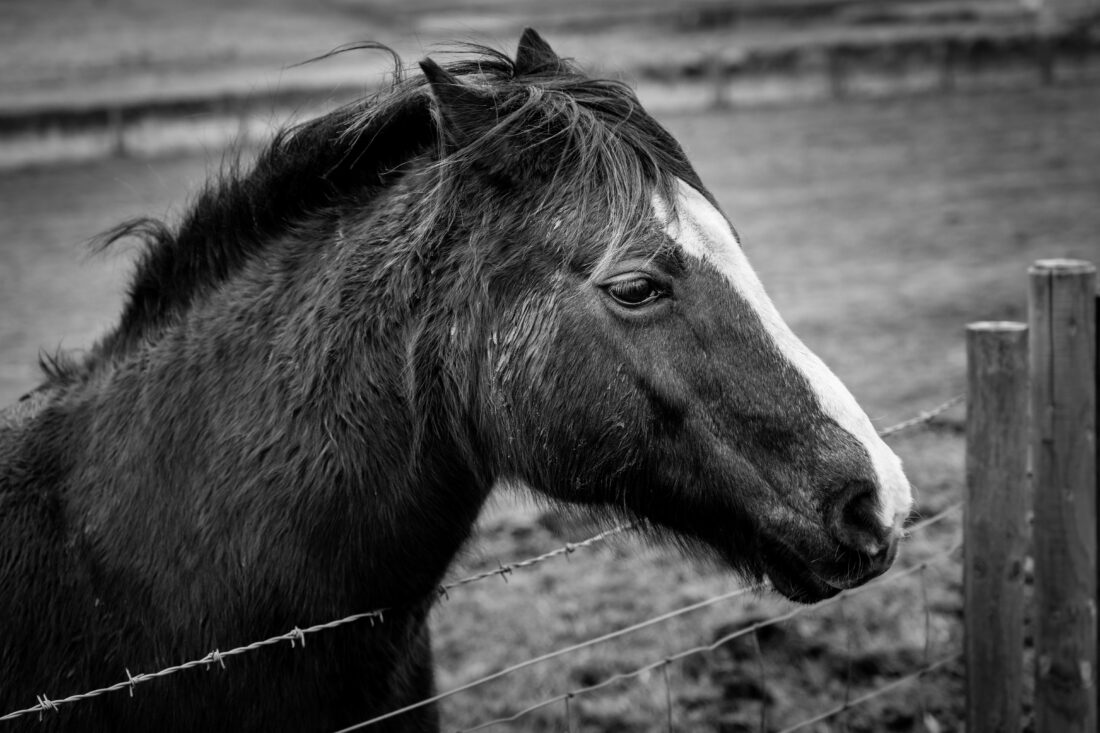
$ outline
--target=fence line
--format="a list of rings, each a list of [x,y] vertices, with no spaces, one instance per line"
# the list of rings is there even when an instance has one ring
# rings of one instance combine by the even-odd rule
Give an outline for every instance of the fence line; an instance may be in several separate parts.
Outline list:
[[[925,571],[930,562],[949,556],[962,546],[961,539],[948,548],[910,567],[881,577],[856,588],[848,589],[831,598],[809,606],[799,606],[785,613],[765,619],[726,635],[714,642],[678,652],[631,671],[616,674],[598,683],[575,689],[542,701],[511,716],[483,723],[471,728],[461,729],[458,733],[467,733],[511,721],[537,710],[642,674],[683,658],[706,651],[712,651],[727,643],[764,627],[842,602],[844,599]],[[407,706],[336,731],[333,733],[349,733],[393,718],[477,687],[527,667],[626,635],[713,604],[767,588],[763,583],[737,589],[660,615],[647,620],[516,664]],[[909,532],[921,530],[942,521],[948,516],[961,510],[963,502],[958,502],[910,527]]]
[[[727,600],[754,592],[767,589],[767,584],[761,583],[739,588],[669,612],[612,632],[564,647],[510,666],[493,673],[452,689],[401,708],[339,730],[334,733],[346,733],[399,716],[407,712],[435,703],[459,693],[464,692],[528,667],[592,646],[608,641],[663,622],[675,617]]]
[[[1097,393],[1100,389],[1096,322],[1100,309],[1096,266],[1082,260],[1037,260],[1028,271],[1028,323],[975,323],[968,327],[968,370],[970,398],[967,431],[968,519],[964,530],[968,544],[964,572],[968,732],[1022,730],[1023,704],[1031,694],[1031,727],[1038,733],[1095,733],[1098,713],[1096,686],[1097,648]],[[1032,651],[1025,652],[1024,623],[1030,615]],[[1026,592],[1024,565],[1029,555],[1032,561],[1030,594]],[[1023,670],[1026,652],[1032,659],[1028,691]]]
[[[896,679],[876,689],[855,698],[842,705],[783,729],[778,733],[789,733],[828,719],[875,698],[888,693],[901,686],[928,674],[955,661],[963,658],[964,654],[960,651],[930,663],[920,669]]]
[[[384,622],[384,615],[390,608],[384,607],[305,627],[295,627],[285,633],[224,651],[215,649],[201,657],[170,666],[154,672],[133,674],[125,667],[126,679],[111,685],[57,699],[51,699],[45,694],[38,695],[35,705],[0,715],[0,722],[11,720],[30,714],[57,711],[61,705],[75,703],[127,689],[132,697],[136,685],[198,667],[208,667],[215,664],[225,668],[224,659],[289,641],[292,646],[305,646],[306,635],[365,620],[372,624]],[[534,557],[510,563],[441,585],[438,590],[439,596],[446,599],[449,590],[497,576],[503,579],[516,570],[526,569],[560,556],[571,554],[633,528],[634,524],[623,524],[579,542],[571,543]],[[881,437],[891,436],[929,422],[964,399],[965,395],[957,395],[941,404],[920,413],[915,417],[887,427],[878,432]],[[712,598],[681,611],[686,612],[739,595],[763,589],[764,585],[754,585]],[[422,702],[345,730],[352,730],[427,704],[435,700]],[[655,617],[615,634],[619,635],[660,622],[664,617]],[[498,674],[503,675],[522,667],[550,658],[550,654],[538,660],[530,660]],[[909,528],[910,533],[943,516],[942,512],[935,517],[916,524]],[[559,651],[551,656],[559,656],[587,645],[583,643]],[[448,696],[462,690],[455,690],[443,695]]]
[[[870,582],[862,586],[844,591],[834,597],[810,606],[801,606],[779,615],[752,624],[722,637],[709,644],[698,646],[672,654],[628,672],[617,673],[600,682],[563,693],[530,706],[510,716],[485,722],[469,728],[458,729],[457,733],[469,733],[516,720],[538,709],[609,686],[617,682],[633,678],[689,656],[715,650],[721,646],[765,627],[840,603],[848,597],[883,586],[917,573],[923,573],[931,561],[948,557],[963,546],[960,540],[947,549],[911,567]],[[335,732],[342,733],[359,729],[412,709],[414,705],[385,716],[381,716]],[[838,714],[862,701],[877,696],[869,694],[851,700],[846,704],[824,714],[818,719],[823,719]],[[498,674],[474,682],[421,704],[425,704],[496,678]],[[692,607],[686,607],[680,611],[665,615],[669,617],[696,609]],[[956,654],[935,664],[939,666],[960,655]],[[800,727],[813,721],[805,721],[794,728]],[[607,639],[600,638],[592,641],[596,643]],[[883,687],[876,694],[886,692]],[[921,670],[927,672],[931,666]]]

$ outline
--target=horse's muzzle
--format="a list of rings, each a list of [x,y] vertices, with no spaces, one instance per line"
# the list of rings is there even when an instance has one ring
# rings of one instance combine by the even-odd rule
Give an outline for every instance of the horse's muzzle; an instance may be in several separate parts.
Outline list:
[[[830,567],[819,574],[827,584],[841,590],[859,586],[883,574],[891,567],[897,556],[901,532],[891,531],[887,537],[874,545],[875,553],[871,554],[861,549],[857,550],[850,549],[841,551],[833,562],[829,563]]]
[[[877,558],[889,551],[891,545],[896,545],[897,533],[895,527],[883,527],[878,517],[878,502],[873,484],[862,481],[855,481],[846,485],[835,501],[833,507],[827,514],[827,526],[834,540],[847,551],[853,552],[871,558]]]
[[[874,486],[865,482],[853,482],[846,486],[827,518],[828,530],[838,549],[828,561],[815,563],[814,570],[831,586],[842,589],[858,586],[885,572],[896,559],[901,533],[900,520],[892,527],[884,527],[879,520],[878,507]]]
[[[884,527],[879,519],[873,485],[863,482],[853,482],[845,487],[825,515],[821,532],[780,541],[773,534],[768,546],[768,574],[777,590],[795,601],[812,602],[829,597],[840,591],[861,585],[886,572],[896,559],[902,534],[900,517],[893,527]]]
[[[892,565],[897,556],[901,533],[892,531],[874,555],[862,551],[837,546],[830,552],[814,553],[817,558],[829,557],[808,562],[805,558],[810,555],[796,552],[786,543],[773,543],[768,552],[768,575],[775,589],[788,598],[797,602],[812,603],[834,596],[841,591],[859,586],[885,573]]]

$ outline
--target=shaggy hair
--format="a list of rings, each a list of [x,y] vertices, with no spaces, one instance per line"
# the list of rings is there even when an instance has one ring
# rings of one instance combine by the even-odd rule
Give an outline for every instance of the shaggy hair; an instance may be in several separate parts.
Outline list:
[[[470,201],[458,190],[475,176],[513,197],[528,189],[526,221],[553,221],[566,260],[583,259],[589,270],[652,226],[652,197],[656,191],[669,201],[673,177],[698,181],[677,142],[639,106],[636,96],[624,82],[586,77],[567,60],[527,68],[491,48],[469,45],[460,48],[466,56],[446,65],[444,73],[459,81],[451,109],[460,110],[455,119],[443,120],[425,75],[406,76],[396,55],[392,87],[321,117],[280,131],[245,173],[238,158],[207,184],[176,227],[151,217],[128,221],[100,236],[95,246],[102,249],[121,239],[138,238],[144,246],[120,321],[79,364],[63,355],[43,359],[43,367],[54,384],[69,382],[150,339],[204,295],[219,287],[270,243],[323,216],[336,221],[340,212],[363,210],[382,191],[415,168],[432,180],[418,195],[406,220],[418,222],[403,253],[424,266],[447,254],[438,251]],[[482,200],[478,213],[483,219],[494,214]],[[491,125],[484,126],[481,112],[492,115]]]

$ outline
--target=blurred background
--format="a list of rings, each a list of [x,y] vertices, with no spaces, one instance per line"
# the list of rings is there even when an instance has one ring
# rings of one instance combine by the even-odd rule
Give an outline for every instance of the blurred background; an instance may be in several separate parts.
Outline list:
[[[173,2],[162,0],[5,0],[0,71],[0,163],[7,167],[56,159],[69,160],[124,153],[145,154],[217,146],[242,137],[260,138],[286,116],[311,114],[380,86],[390,62],[380,53],[361,52],[334,57],[320,63],[295,66],[347,42],[369,40],[391,45],[410,65],[445,41],[474,41],[509,50],[523,27],[530,25],[552,39],[559,53],[579,59],[591,73],[632,79],[649,109],[667,111],[856,95],[922,92],[1094,76],[1096,0],[563,0],[553,3],[530,0],[322,0],[256,0]]]
[[[87,347],[117,318],[133,253],[124,246],[92,257],[83,243],[95,234],[133,215],[176,217],[202,182],[225,162],[227,145],[245,156],[278,128],[385,87],[392,63],[384,54],[358,51],[295,67],[344,43],[371,39],[392,46],[409,66],[449,41],[476,41],[513,53],[521,28],[532,25],[562,54],[591,72],[634,84],[644,105],[676,135],[743,238],[750,258],[789,324],[835,369],[880,426],[905,418],[963,391],[965,324],[971,320],[1024,318],[1027,265],[1039,257],[1100,258],[1100,0],[466,0],[236,0],[3,0],[0,34],[0,397],[5,405],[36,385],[38,353]],[[749,685],[735,655],[712,653],[675,668],[672,697],[676,720],[687,730],[755,731],[763,708],[771,731],[835,704],[850,688],[897,674],[932,646],[958,648],[960,605],[957,563],[933,572],[930,587],[898,587],[891,596],[854,601],[841,613],[791,621],[767,638],[767,674],[752,673]],[[440,687],[453,686],[512,663],[736,587],[735,578],[626,541],[512,581],[506,590],[473,588],[442,605],[435,618]],[[445,703],[446,722],[466,726],[712,638],[725,629],[786,608],[777,598],[754,596],[520,674]],[[958,730],[962,708],[961,663],[922,677],[918,696],[905,689],[806,730]],[[590,528],[520,500],[501,498],[484,517],[479,541],[455,571],[469,572],[585,537]],[[894,441],[920,491],[920,512],[931,515],[962,497],[962,408],[955,408],[924,431]],[[646,678],[576,701],[574,730],[665,730],[665,688]],[[911,542],[901,565],[928,557],[951,542],[959,520]],[[515,730],[563,730],[559,711],[525,717]]]

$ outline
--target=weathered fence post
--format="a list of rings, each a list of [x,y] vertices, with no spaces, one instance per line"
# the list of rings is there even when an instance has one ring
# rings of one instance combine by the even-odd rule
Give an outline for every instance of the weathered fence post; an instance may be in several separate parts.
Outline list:
[[[1096,664],[1097,660],[1096,397],[1095,266],[1076,260],[1039,260],[1030,270],[1030,339],[1034,529],[1036,654],[1035,717],[1037,733],[1094,733],[1097,729]]]
[[[1013,322],[981,322],[967,326],[968,387],[966,432],[967,444],[967,494],[964,535],[965,627],[967,678],[967,733],[1009,733],[1021,730],[1021,699],[1023,684],[1024,565],[1028,549],[1027,455],[1028,376],[1027,325]]]

